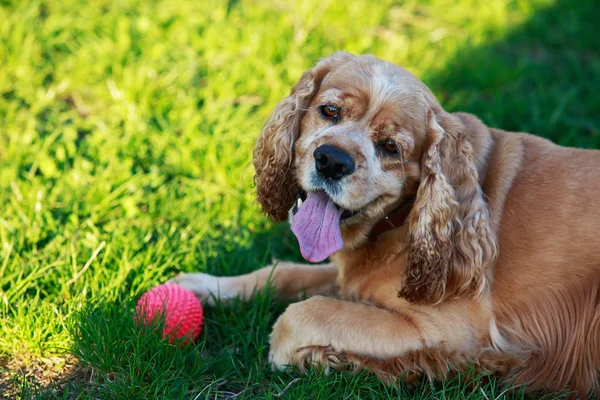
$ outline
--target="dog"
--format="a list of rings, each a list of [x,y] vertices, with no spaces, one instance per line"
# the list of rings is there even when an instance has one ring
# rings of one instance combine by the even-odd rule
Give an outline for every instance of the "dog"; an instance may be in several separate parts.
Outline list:
[[[570,392],[579,398],[600,397],[600,239],[596,231],[600,226],[600,151],[565,148],[539,137],[487,127],[472,114],[445,112],[428,87],[405,69],[370,55],[359,56],[343,52],[324,58],[302,76],[289,95],[278,104],[257,140],[253,158],[257,196],[263,211],[276,221],[289,220],[304,258],[315,263],[330,259],[331,263],[314,266],[284,262],[238,277],[216,277],[202,273],[181,275],[172,280],[209,302],[238,296],[249,300],[254,292],[272,283],[278,296],[289,299],[309,298],[291,304],[275,323],[271,336],[270,361],[279,369],[287,366],[368,369],[387,382],[419,377],[442,378],[474,365],[483,371],[499,374],[508,385],[523,385],[530,391]]]

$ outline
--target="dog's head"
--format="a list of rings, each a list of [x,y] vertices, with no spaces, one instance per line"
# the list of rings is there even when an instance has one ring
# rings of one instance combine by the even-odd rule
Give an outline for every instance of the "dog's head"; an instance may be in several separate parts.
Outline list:
[[[444,111],[428,88],[414,76],[402,68],[371,56],[356,56],[346,53],[336,53],[318,63],[312,70],[305,72],[288,97],[279,104],[258,139],[254,154],[255,180],[259,200],[265,212],[275,220],[290,219],[293,230],[299,240],[302,253],[308,261],[321,261],[345,246],[355,246],[366,240],[376,223],[409,198],[415,198],[408,220],[410,251],[402,295],[412,301],[434,303],[448,297],[480,292],[484,282],[483,267],[495,253],[495,242],[489,226],[488,208],[483,198],[470,144],[459,120]]]

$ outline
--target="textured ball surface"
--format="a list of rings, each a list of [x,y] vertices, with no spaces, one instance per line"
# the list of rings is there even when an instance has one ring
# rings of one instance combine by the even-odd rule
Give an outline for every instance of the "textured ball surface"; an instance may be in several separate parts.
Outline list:
[[[194,340],[198,337],[201,331],[203,322],[203,312],[201,304],[192,291],[187,290],[176,284],[164,284],[156,287],[145,293],[139,300],[136,307],[136,320],[140,322],[151,323],[164,315],[165,321],[162,333],[163,337],[169,337],[171,343],[176,338],[180,338],[187,337],[186,344],[189,339]]]

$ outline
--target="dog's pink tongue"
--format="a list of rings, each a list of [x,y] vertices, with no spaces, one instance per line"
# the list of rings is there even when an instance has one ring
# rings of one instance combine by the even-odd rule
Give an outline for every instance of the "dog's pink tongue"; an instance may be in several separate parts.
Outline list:
[[[307,199],[302,203],[297,212],[292,219],[291,229],[299,241],[301,253],[305,259],[311,262],[320,262],[324,260],[332,254],[342,249],[343,245],[340,228],[340,218],[343,211],[338,209],[330,198],[325,193],[319,192],[313,192],[307,194]]]

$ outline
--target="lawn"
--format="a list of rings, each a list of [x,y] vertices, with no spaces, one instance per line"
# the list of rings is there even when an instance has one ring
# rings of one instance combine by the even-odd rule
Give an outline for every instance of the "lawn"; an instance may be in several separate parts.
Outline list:
[[[496,399],[504,390],[494,378],[463,376],[447,382],[424,382],[413,388],[385,386],[368,374],[272,372],[266,362],[270,326],[286,306],[273,300],[271,291],[260,293],[254,301],[206,308],[205,330],[195,346],[175,347],[133,326],[134,303],[143,292],[181,272],[204,271],[220,275],[239,274],[267,264],[272,259],[298,259],[297,243],[285,225],[273,225],[261,214],[253,197],[251,155],[253,144],[271,110],[307,68],[335,50],[374,54],[408,68],[431,87],[447,110],[475,112],[490,126],[533,132],[565,145],[600,149],[600,9],[594,0],[426,0],[422,1],[244,0],[115,1],[103,0],[0,0],[0,395],[8,398],[81,399],[325,398]],[[524,399],[522,388],[511,388],[505,398]]]

